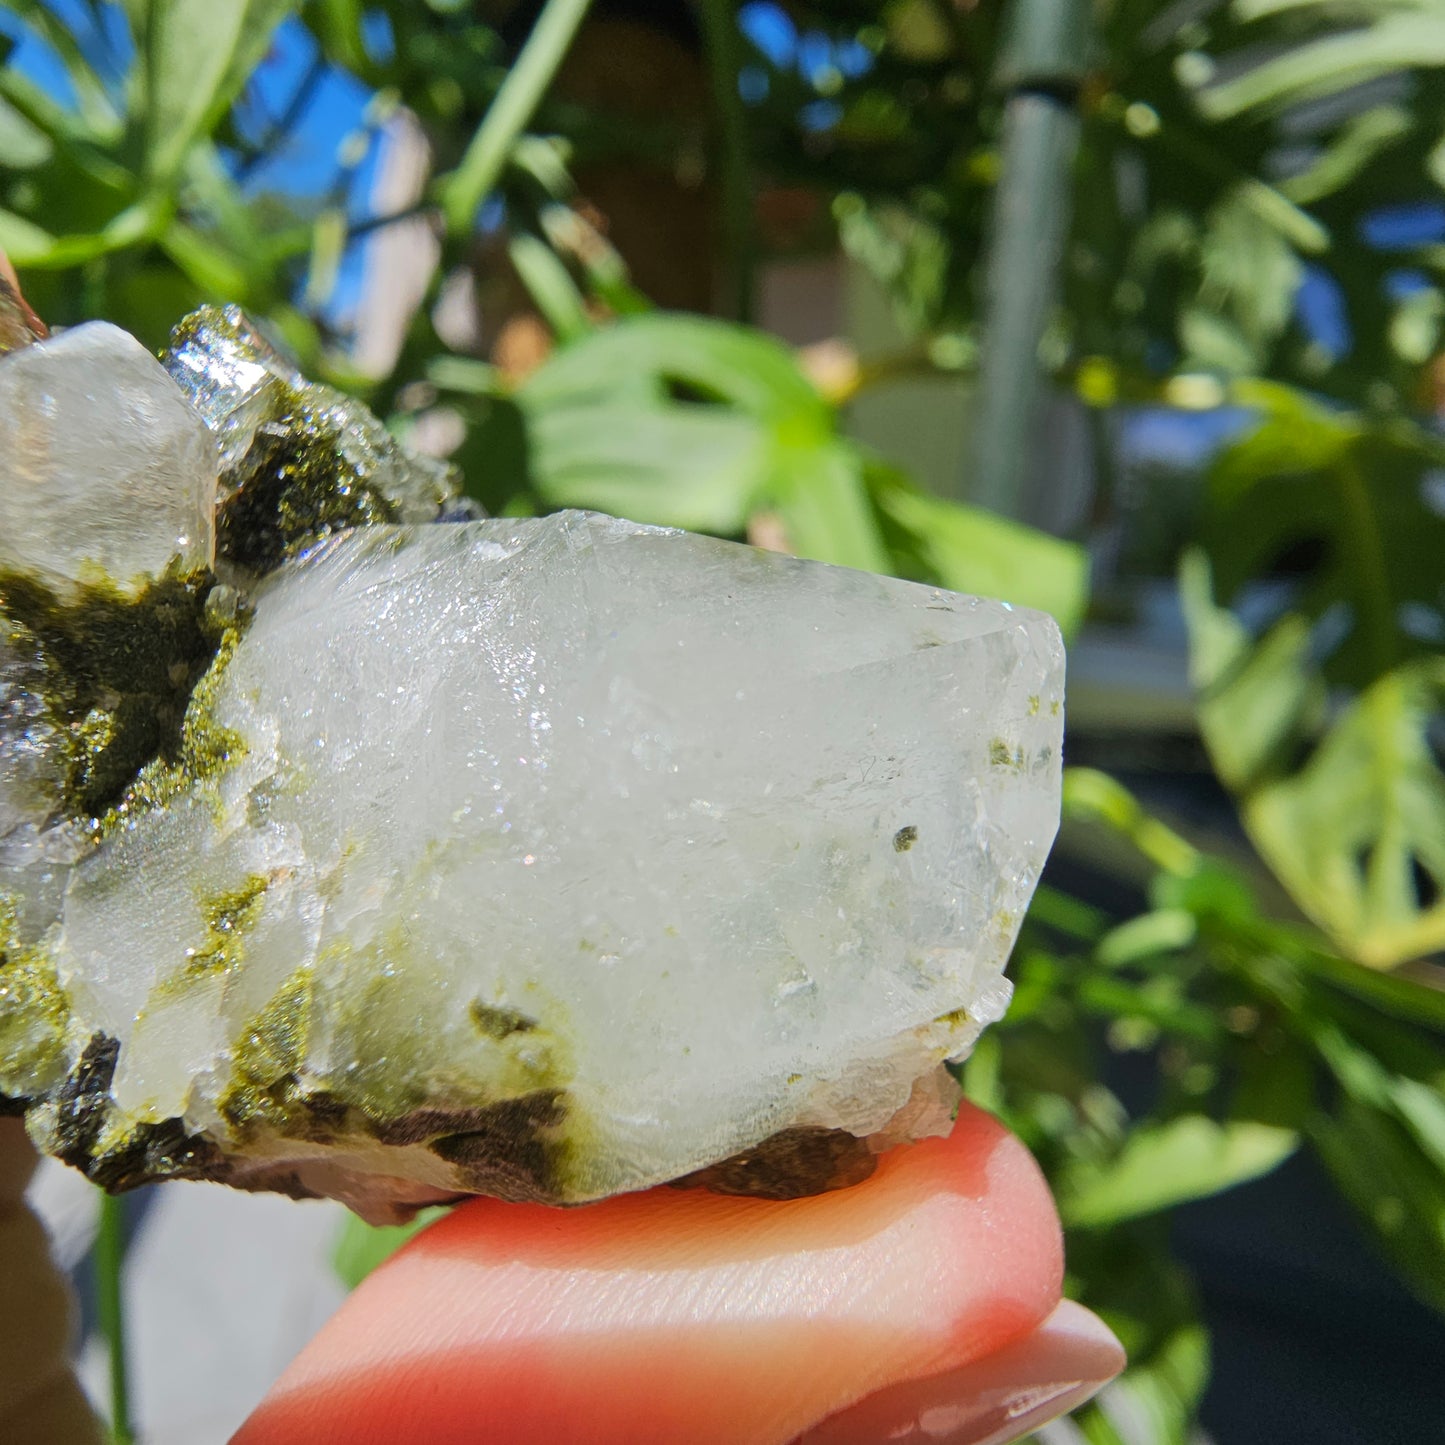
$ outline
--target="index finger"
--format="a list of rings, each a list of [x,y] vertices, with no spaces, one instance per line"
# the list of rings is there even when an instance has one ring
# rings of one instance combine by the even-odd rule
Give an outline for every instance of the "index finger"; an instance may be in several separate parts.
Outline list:
[[[700,1445],[783,1445],[863,1399],[911,1381],[943,1377],[1033,1335],[1059,1304],[1062,1268],[1061,1235],[1050,1195],[1031,1156],[995,1119],[965,1105],[952,1135],[889,1152],[870,1181],[839,1192],[784,1202],[658,1189],[569,1210],[474,1199],[421,1234],[359,1287],[237,1436],[233,1445],[459,1445],[485,1438],[492,1445],[656,1445],[684,1440]],[[1106,1331],[1093,1350],[1088,1394],[1121,1366],[1122,1354]],[[862,1441],[841,1418],[829,1439]],[[893,1429],[902,1401],[883,1401]]]

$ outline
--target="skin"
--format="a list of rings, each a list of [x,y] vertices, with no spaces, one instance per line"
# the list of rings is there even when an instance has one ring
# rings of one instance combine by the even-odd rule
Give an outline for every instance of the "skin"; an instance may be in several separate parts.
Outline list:
[[[31,309],[21,293],[18,280],[8,258],[0,251],[0,355],[48,335],[47,329]]]
[[[806,1199],[779,1203],[663,1188],[569,1211],[475,1199],[429,1229],[365,1281],[284,1376],[232,1445],[525,1445],[656,1445],[683,1440],[700,1445],[861,1445],[898,1440],[1002,1441],[1016,1438],[1084,1400],[1123,1366],[1123,1352],[1105,1327],[1080,1307],[1060,1303],[1063,1244],[1053,1203],[1032,1157],[994,1118],[965,1105],[950,1137],[891,1151],[865,1184]]]
[[[490,1445],[639,1445],[686,1440],[692,1445],[873,1445],[888,1441],[1002,1445],[1081,1403],[1123,1368],[1123,1350],[1095,1316],[1061,1299],[1062,1239],[1050,1196],[1028,1152],[991,1117],[964,1105],[951,1137],[892,1151],[863,1185],[786,1204],[665,1188],[568,1211],[479,1199],[458,1207],[367,1279],[289,1369],[232,1445],[456,1445],[485,1439]],[[91,1445],[102,1436],[67,1365],[72,1303],[23,1196],[36,1159],[18,1120],[0,1118],[0,1437],[44,1445]],[[43,335],[0,251],[0,352]]]
[[[29,1442],[33,1445],[100,1445],[103,1436],[67,1363],[74,1315],[68,1287],[51,1262],[43,1227],[24,1203],[24,1191],[38,1161],[18,1118],[0,1118],[0,1278],[4,1283],[4,1307],[0,1309],[0,1439]]]

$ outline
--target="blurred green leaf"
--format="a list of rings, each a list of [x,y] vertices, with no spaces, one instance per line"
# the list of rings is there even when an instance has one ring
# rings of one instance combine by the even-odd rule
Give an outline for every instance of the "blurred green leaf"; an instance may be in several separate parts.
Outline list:
[[[528,423],[531,473],[538,492],[549,505],[590,505],[643,521],[735,535],[745,528],[749,515],[778,489],[790,486],[804,462],[826,456],[834,444],[830,416],[784,346],[760,334],[699,318],[651,314],[630,317],[581,337],[552,356],[516,394]]]
[[[354,1288],[369,1274],[430,1223],[448,1212],[442,1208],[423,1209],[407,1224],[392,1226],[373,1226],[348,1213],[343,1223],[332,1256],[333,1267],[343,1284],[349,1289]]]
[[[1071,1275],[1065,1290],[1097,1312],[1117,1335],[1129,1356],[1126,1371],[1105,1393],[1070,1419],[1094,1445],[1192,1445],[1192,1421],[1208,1379],[1209,1343],[1191,1280],[1169,1252],[1164,1221],[1157,1219],[1122,1225],[1106,1231],[1073,1232],[1066,1243]]]
[[[1147,1360],[1131,1368],[1099,1396],[1081,1425],[1091,1445],[1130,1445],[1147,1440],[1150,1445],[1188,1445],[1194,1437],[1192,1422],[1209,1377],[1210,1359],[1209,1337],[1202,1324],[1193,1323],[1179,1327]],[[1107,1433],[1097,1428],[1106,1425]]]
[[[1302,265],[1291,242],[1260,211],[1249,188],[1241,187],[1221,198],[1209,212],[1199,244],[1200,283],[1197,303],[1184,312],[1181,327],[1185,366],[1248,373],[1260,369],[1293,315],[1295,295],[1302,275]]]
[[[1445,17],[1416,10],[1412,13],[1376,14],[1375,23],[1348,30],[1333,28],[1317,38],[1295,45],[1234,75],[1206,86],[1199,93],[1200,108],[1211,119],[1224,119],[1249,110],[1281,108],[1400,70],[1445,64]],[[1363,18],[1372,12],[1358,5]]]
[[[620,395],[644,396],[659,402],[679,393],[689,400],[728,404],[757,419],[787,425],[789,441],[800,442],[833,432],[831,412],[799,368],[789,348],[763,333],[698,316],[670,312],[624,318],[554,355],[527,383],[523,390],[529,404],[539,407],[607,400]]]
[[[1069,1227],[1101,1227],[1148,1214],[1191,1200],[1205,1197],[1272,1171],[1299,1146],[1295,1131],[1241,1119],[1221,1124],[1204,1115],[1187,1114],[1157,1125],[1143,1125],[1130,1134],[1118,1158],[1107,1164],[1081,1163],[1066,1171],[1056,1188],[1061,1217]]]
[[[494,188],[516,144],[556,74],[589,7],[590,0],[546,0],[523,47],[477,127],[455,171],[439,179],[436,187],[450,232],[461,235],[471,227],[479,207]]]
[[[246,275],[243,266],[214,242],[213,238],[203,235],[180,220],[175,220],[167,227],[159,239],[161,247],[184,275],[209,295],[233,297],[245,295]]]
[[[1445,515],[1427,505],[1425,490],[1431,470],[1445,460],[1445,448],[1426,432],[1406,422],[1382,422],[1331,407],[1284,388],[1254,384],[1239,389],[1239,400],[1259,407],[1259,422],[1219,453],[1209,470],[1206,512],[1199,536],[1213,566],[1219,598],[1232,603],[1245,583],[1284,569],[1286,581],[1293,575],[1292,609],[1313,623],[1328,616],[1342,631],[1323,652],[1322,668],[1331,684],[1362,687],[1399,660],[1428,651],[1430,644],[1401,627],[1411,608],[1433,616],[1439,609],[1440,556],[1445,553]]]
[[[1117,926],[1098,942],[1094,957],[1107,967],[1116,968],[1135,963],[1161,953],[1166,953],[1187,947],[1195,941],[1198,929],[1196,918],[1190,911],[1179,907],[1144,913]]]
[[[1394,352],[1403,360],[1414,365],[1420,365],[1429,361],[1439,348],[1442,325],[1445,321],[1445,298],[1434,286],[1422,286],[1399,300],[1389,325],[1388,336]]]
[[[551,358],[517,393],[528,422],[531,474],[539,495],[549,504],[595,506],[643,521],[737,535],[756,511],[770,508],[782,518],[790,545],[801,555],[883,573],[891,568],[857,450],[836,434],[834,418],[787,348],[759,332],[693,317],[650,313],[630,316],[576,338]]]
[[[1292,749],[1312,742],[1323,703],[1323,688],[1311,662],[1302,620],[1289,616],[1254,645],[1236,619],[1212,602],[1207,567],[1198,556],[1186,559],[1180,578],[1191,635],[1193,680],[1200,693],[1200,727],[1223,780],[1240,793],[1243,820],[1257,848],[1306,913],[1322,925],[1351,956],[1379,968],[1445,947],[1445,803],[1445,777],[1430,745],[1429,731],[1445,697],[1445,660],[1426,657],[1385,673],[1341,713],[1302,766],[1295,766]]]
[[[1445,946],[1445,779],[1427,736],[1445,693],[1445,659],[1427,659],[1395,669],[1360,696],[1336,722],[1307,764],[1297,772],[1255,792],[1245,806],[1252,838],[1302,906],[1363,962],[1382,968]],[[1422,879],[1431,879],[1435,901],[1424,903]]]
[[[87,155],[108,137],[98,134],[93,124],[86,116],[69,110],[32,79],[22,74],[13,65],[5,65],[0,71],[0,99],[4,100],[9,110],[18,115],[33,128],[73,155]]]
[[[648,404],[625,397],[567,406],[537,406],[524,390],[519,396],[527,419],[530,469],[537,491],[550,506],[588,506],[642,522],[731,535],[740,533],[775,473],[767,432],[751,419],[723,408],[678,407],[665,403]]]
[[[1383,1112],[1349,1098],[1333,1116],[1318,1116],[1309,1133],[1331,1175],[1368,1225],[1384,1251],[1416,1291],[1438,1309],[1445,1310],[1445,1175],[1424,1158],[1401,1123]]]
[[[179,170],[189,146],[198,136],[210,133],[266,51],[277,24],[296,7],[296,0],[152,0],[142,8],[134,7],[144,67],[145,103],[139,117],[144,129],[145,171],[152,184],[165,184]]]
[[[808,447],[783,460],[783,474],[773,499],[791,546],[798,555],[883,574],[893,570],[864,477],[863,461],[854,446],[841,441],[829,445]]]
[[[1107,914],[1082,900],[1044,883],[1039,883],[1028,911],[1030,921],[1041,924],[1076,940],[1092,942],[1104,932],[1107,924]]]
[[[536,236],[524,233],[513,237],[508,246],[509,258],[537,308],[560,341],[565,342],[575,340],[593,328],[585,310],[584,299],[566,267],[552,248]]]
[[[1314,203],[1339,190],[1357,177],[1383,152],[1413,134],[1415,122],[1410,111],[1395,104],[1382,104],[1351,117],[1308,169],[1282,183],[1281,190],[1293,201],[1302,205]]]
[[[1235,870],[1213,858],[1203,857],[1192,870],[1186,873],[1159,873],[1151,884],[1149,898],[1155,909],[1184,909],[1203,921],[1224,922],[1233,928],[1250,925],[1259,919],[1259,905],[1250,886]]]
[[[1445,988],[1429,985],[1398,973],[1392,974],[1366,970],[1353,962],[1307,945],[1297,939],[1289,939],[1284,950],[1300,970],[1316,980],[1338,989],[1394,1018],[1445,1033]],[[1278,937],[1270,941],[1279,945]]]
[[[1132,793],[1115,779],[1095,769],[1072,767],[1064,771],[1062,808],[1065,820],[1096,823],[1122,835],[1152,864],[1166,873],[1188,878],[1201,866],[1201,855],[1187,841],[1143,809]]]
[[[14,263],[24,268],[42,262],[56,247],[56,238],[26,218],[0,209],[0,250],[4,250]]]
[[[1323,684],[1310,665],[1310,632],[1305,620],[1292,613],[1275,626],[1256,647],[1247,631],[1231,612],[1214,606],[1207,563],[1198,551],[1185,556],[1180,571],[1181,597],[1190,631],[1192,682],[1197,693],[1200,728],[1211,749],[1211,758],[1222,781],[1235,791],[1246,791],[1263,779],[1283,759],[1310,723],[1322,719],[1325,702]]]
[[[1113,974],[1092,971],[1081,974],[1076,985],[1077,1002],[1084,1012],[1110,1019],[1109,1044],[1114,1051],[1153,1048],[1162,1034],[1196,1041],[1213,1048],[1224,1029],[1216,1009],[1189,999],[1182,981],[1161,974],[1140,980],[1122,978]]]
[[[162,199],[154,198],[149,202],[140,202],[116,214],[101,229],[85,233],[53,235],[12,213],[0,211],[0,242],[16,265],[48,269],[63,269],[77,266],[131,246],[154,235],[163,223],[167,207]]]
[[[69,26],[55,9],[37,0],[8,0],[7,9],[25,22],[50,46],[63,62],[78,113],[87,131],[97,139],[114,141],[121,133],[122,121],[110,94],[96,73]]]
[[[355,76],[367,76],[371,69],[363,29],[363,7],[359,0],[313,0],[307,11],[307,22],[314,30],[326,53]]]
[[[1378,1026],[1368,1029],[1369,1045],[1350,1035],[1345,1025],[1312,1019],[1311,1030],[1317,1050],[1347,1094],[1358,1103],[1394,1115],[1432,1165],[1445,1178],[1445,1052],[1438,1052],[1439,1039],[1427,1040],[1412,1032],[1392,1030],[1393,1037],[1383,1038]]]
[[[1084,549],[983,510],[932,496],[915,488],[887,468],[875,467],[871,472],[878,506],[903,531],[934,577],[950,590],[1002,599],[1050,613],[1068,638],[1078,629],[1087,603],[1089,586],[1089,561]]]
[[[13,171],[22,171],[40,166],[50,159],[54,151],[53,143],[41,130],[29,121],[7,101],[0,99],[0,154],[5,156],[6,167]]]

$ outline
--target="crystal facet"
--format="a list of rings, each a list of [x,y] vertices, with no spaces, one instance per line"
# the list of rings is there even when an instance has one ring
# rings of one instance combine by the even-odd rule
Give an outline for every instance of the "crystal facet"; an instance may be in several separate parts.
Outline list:
[[[0,569],[24,573],[62,595],[71,595],[79,584],[101,584],[133,596],[175,563],[182,572],[210,564],[214,551],[213,515],[217,470],[214,446],[205,428],[160,364],[134,338],[107,323],[90,323],[0,357]]]

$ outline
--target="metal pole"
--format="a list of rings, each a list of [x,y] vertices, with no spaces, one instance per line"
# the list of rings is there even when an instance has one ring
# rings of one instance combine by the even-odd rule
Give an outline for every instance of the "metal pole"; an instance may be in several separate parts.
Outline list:
[[[1038,350],[1057,298],[1059,270],[1071,215],[1072,168],[1079,137],[1078,97],[1086,66],[1087,0],[1014,0],[993,81],[1006,95],[1001,150],[1001,177],[994,201],[986,273],[982,363],[973,436],[973,475],[964,488],[969,499],[1003,515],[1021,516],[1034,457],[1042,383]]]

